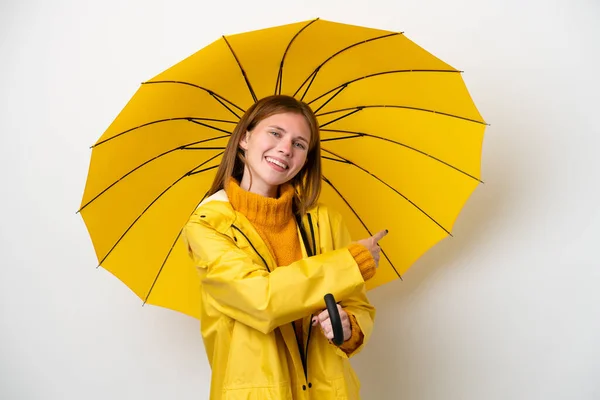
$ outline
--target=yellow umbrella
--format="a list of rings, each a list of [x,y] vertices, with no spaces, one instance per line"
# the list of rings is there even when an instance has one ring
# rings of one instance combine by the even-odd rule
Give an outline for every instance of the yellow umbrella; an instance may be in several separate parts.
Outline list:
[[[402,34],[318,19],[223,37],[145,83],[141,87],[93,147],[90,167],[80,212],[90,233],[99,264],[119,278],[145,302],[169,308],[197,317],[199,313],[199,280],[180,237],[182,228],[209,188],[230,133],[242,114],[257,99],[276,93],[293,95],[309,103],[317,115],[321,127],[324,180],[321,201],[341,211],[355,240],[385,228],[390,232],[383,245],[384,255],[375,278],[368,283],[370,289],[400,277],[422,254],[451,232],[452,226],[466,200],[480,182],[480,158],[485,125],[464,84],[461,72],[428,53]]]

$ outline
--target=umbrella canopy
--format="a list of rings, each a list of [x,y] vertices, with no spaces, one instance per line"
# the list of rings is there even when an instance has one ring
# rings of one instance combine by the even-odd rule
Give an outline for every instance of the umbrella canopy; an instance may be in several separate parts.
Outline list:
[[[337,23],[318,19],[228,36],[226,35],[143,84],[93,147],[91,162],[80,211],[90,234],[99,264],[120,279],[145,302],[177,310],[192,316],[199,316],[199,279],[180,237],[183,226],[204,197],[214,177],[229,136],[242,115],[257,99],[274,94],[288,94],[307,102],[316,113],[320,126],[323,164],[323,188],[320,200],[342,213],[354,239],[364,238],[383,228],[391,231],[382,244],[383,254],[377,274],[367,285],[370,289],[398,278],[427,250],[450,233],[460,210],[480,181],[480,159],[485,124],[467,90],[461,72],[432,55],[400,33]]]

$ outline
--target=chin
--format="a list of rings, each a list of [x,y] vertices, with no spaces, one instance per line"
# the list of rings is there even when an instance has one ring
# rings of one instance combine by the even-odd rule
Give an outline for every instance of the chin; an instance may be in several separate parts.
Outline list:
[[[279,186],[288,182],[292,179],[290,178],[291,179],[283,180],[276,180],[268,181],[267,183],[271,186]]]
[[[287,182],[292,179],[293,179],[293,175],[289,175],[287,174],[284,176],[273,174],[274,175],[268,174],[270,175],[265,176],[263,180],[266,183],[273,186],[278,186]]]

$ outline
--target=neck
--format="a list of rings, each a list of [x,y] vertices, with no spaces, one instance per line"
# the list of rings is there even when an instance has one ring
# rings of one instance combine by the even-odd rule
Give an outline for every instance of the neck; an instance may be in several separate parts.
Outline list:
[[[278,194],[279,188],[278,186],[273,186],[266,184],[257,184],[257,182],[252,182],[251,176],[246,166],[243,173],[242,179],[239,184],[240,188],[244,189],[246,191],[260,195],[265,197],[276,198]]]

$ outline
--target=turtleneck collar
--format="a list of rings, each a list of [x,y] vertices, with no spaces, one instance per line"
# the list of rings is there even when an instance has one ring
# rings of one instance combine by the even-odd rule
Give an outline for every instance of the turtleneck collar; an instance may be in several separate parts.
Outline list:
[[[230,178],[225,185],[225,190],[234,209],[239,212],[245,215],[251,223],[263,226],[269,226],[276,227],[288,223],[293,216],[292,208],[295,191],[292,185],[288,183],[281,185],[279,189],[279,198],[273,198],[267,197],[247,191],[241,188],[238,181],[234,178]]]

